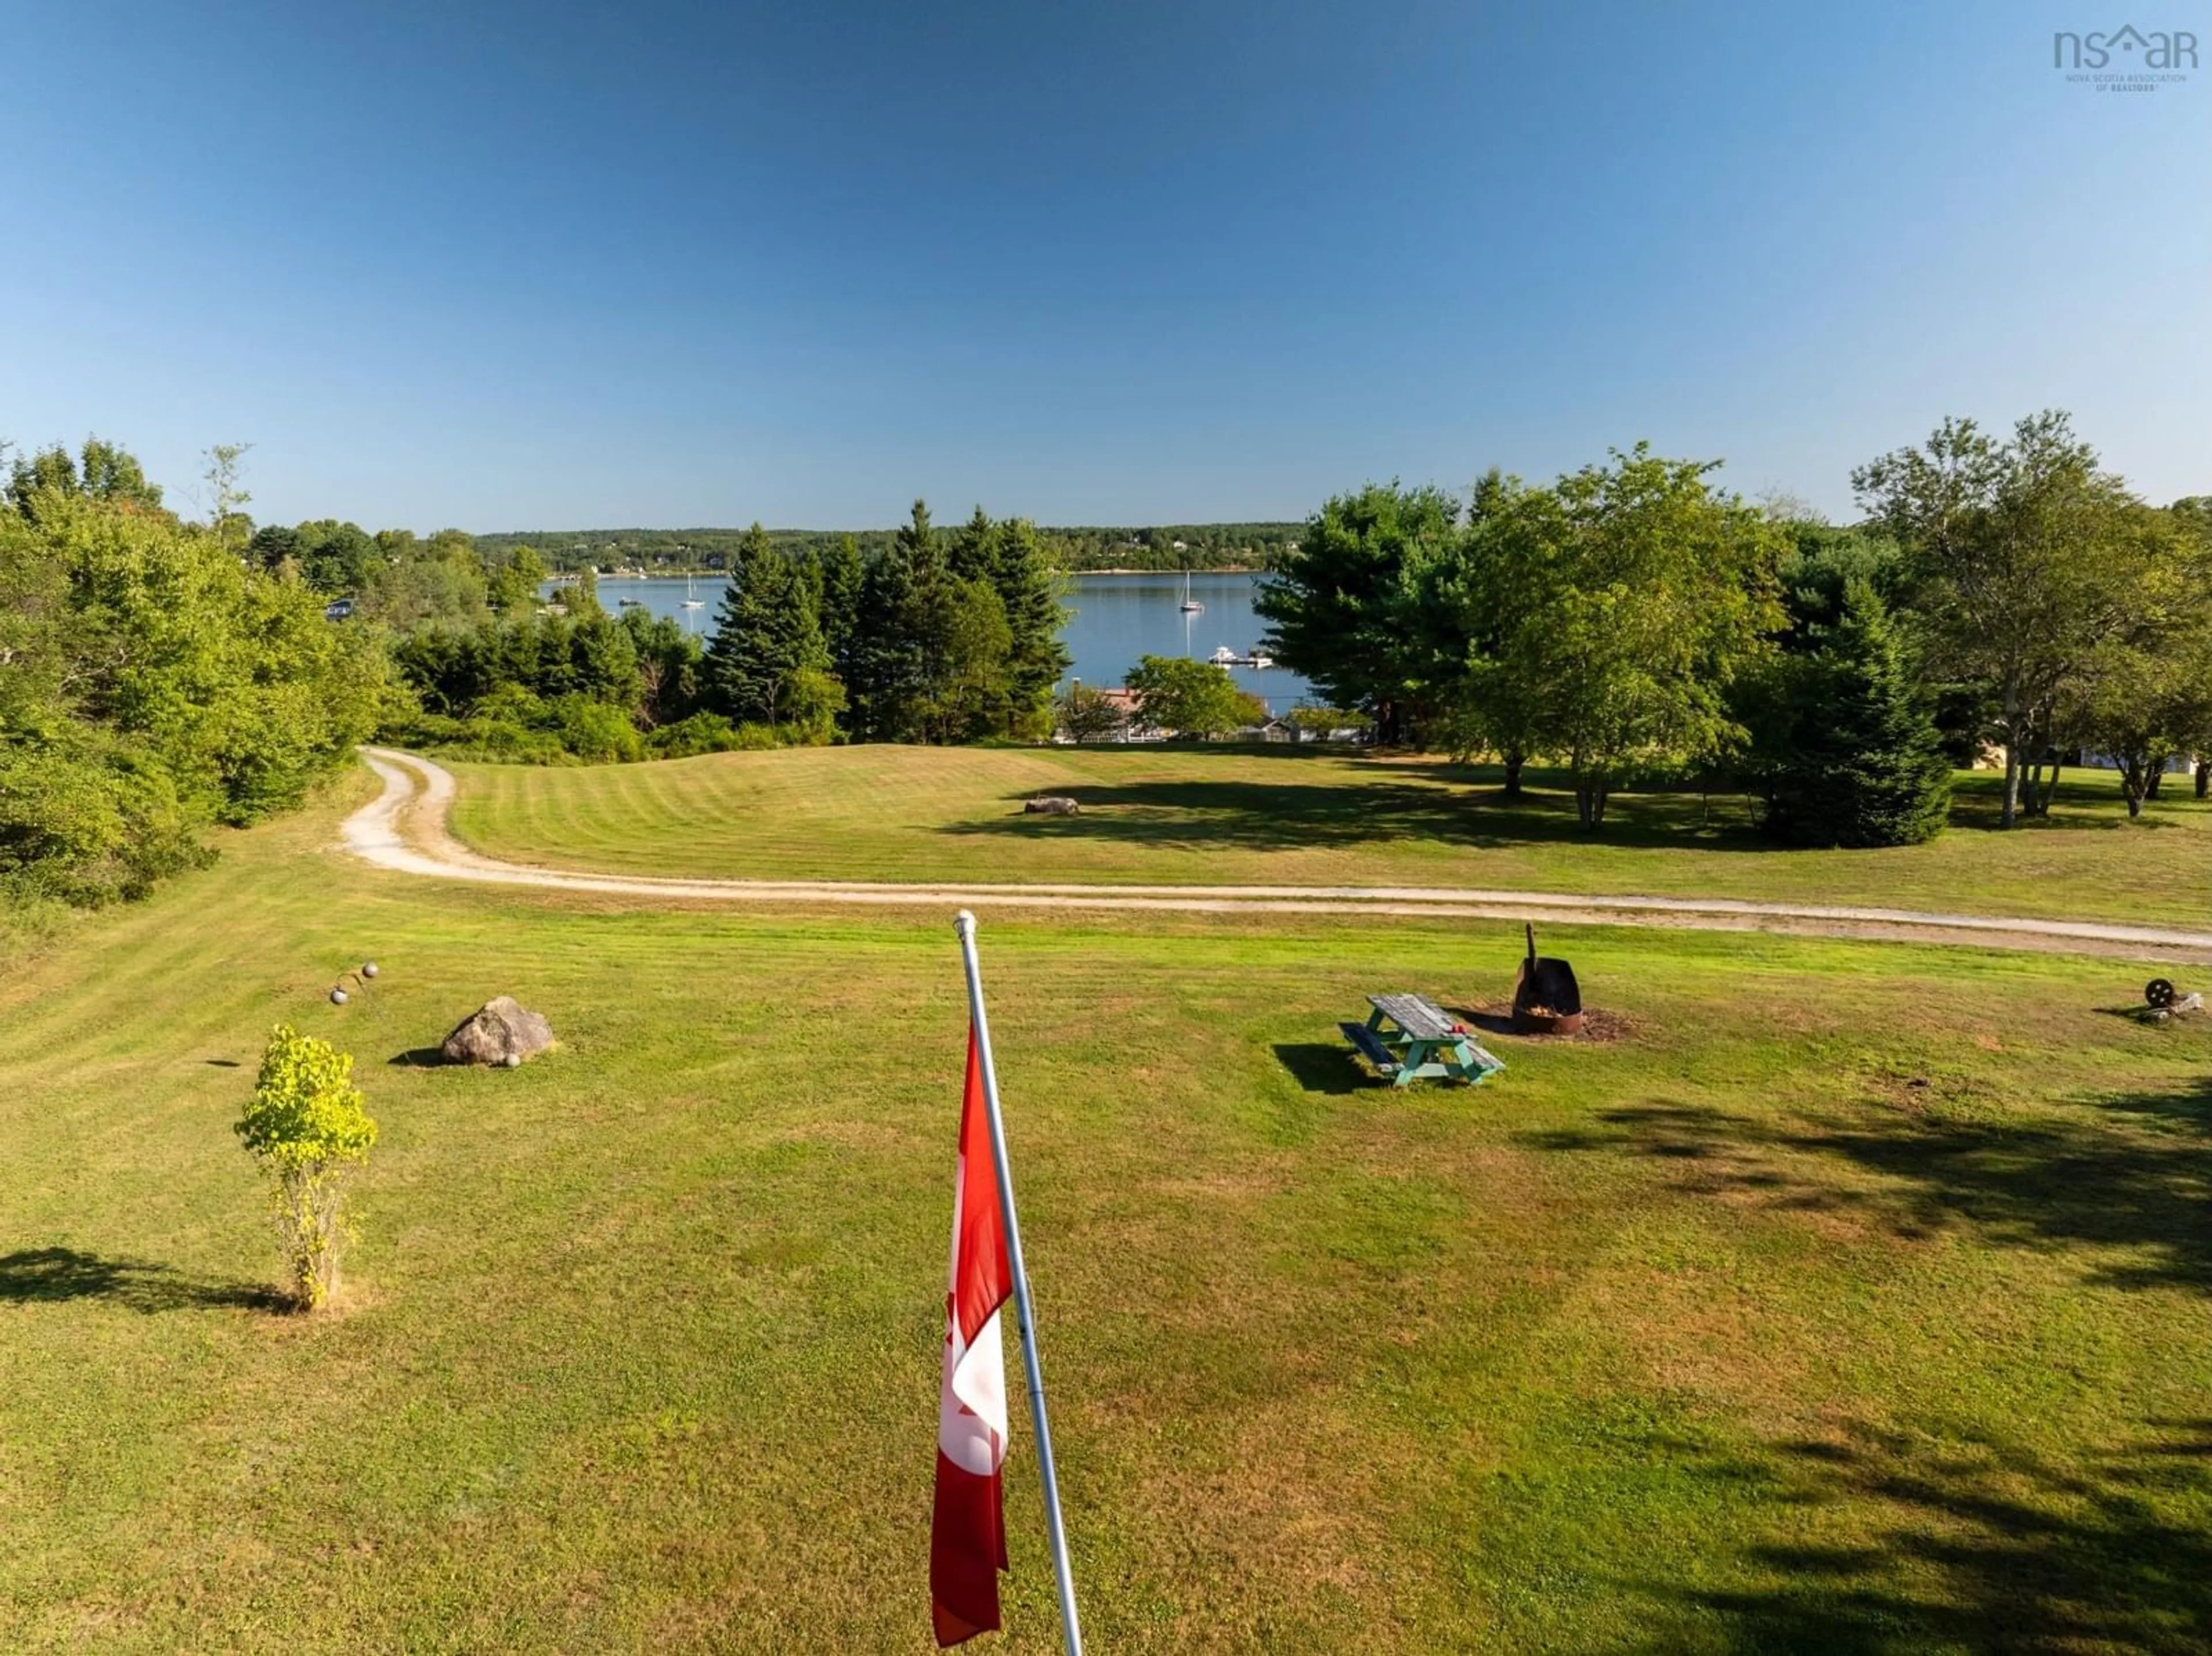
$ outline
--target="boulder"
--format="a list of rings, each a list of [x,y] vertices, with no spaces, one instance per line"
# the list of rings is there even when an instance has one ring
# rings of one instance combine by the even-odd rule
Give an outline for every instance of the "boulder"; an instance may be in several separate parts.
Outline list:
[[[543,1015],[528,1010],[509,996],[495,997],[455,1028],[443,1041],[441,1050],[446,1059],[451,1063],[514,1065],[554,1044],[554,1035]]]
[[[1079,813],[1079,804],[1075,798],[1061,796],[1049,796],[1031,798],[1024,803],[1024,814],[1041,814],[1058,816],[1073,815]]]

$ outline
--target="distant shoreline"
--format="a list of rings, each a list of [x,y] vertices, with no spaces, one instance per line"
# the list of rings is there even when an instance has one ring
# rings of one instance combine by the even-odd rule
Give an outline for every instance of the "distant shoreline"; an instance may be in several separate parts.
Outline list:
[[[1136,575],[1223,574],[1255,575],[1265,573],[1264,569],[1257,567],[1228,566],[1189,570],[1119,567],[1069,570],[1061,572],[1071,576],[1099,575]]]
[[[1095,575],[1127,576],[1137,575],[1229,575],[1257,576],[1267,572],[1261,567],[1234,566],[1184,570],[1118,567],[1061,571],[1064,574],[1076,578]],[[702,570],[690,572],[657,572],[647,574],[621,574],[602,572],[596,578],[602,581],[643,581],[728,579],[727,571]],[[574,585],[580,578],[580,572],[558,572],[547,575],[547,585]]]

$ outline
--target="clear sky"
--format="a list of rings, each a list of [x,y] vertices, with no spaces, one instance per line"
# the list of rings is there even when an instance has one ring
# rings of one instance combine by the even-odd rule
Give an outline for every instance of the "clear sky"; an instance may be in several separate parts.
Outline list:
[[[921,493],[948,519],[975,504],[1063,524],[1295,518],[1369,478],[1463,485],[1491,464],[1544,476],[1645,437],[1668,453],[1722,458],[1737,489],[1784,488],[1846,514],[1850,466],[1960,412],[1997,422],[2055,403],[2154,500],[2212,489],[2212,66],[2148,95],[2100,93],[2052,70],[2053,30],[2191,30],[2212,51],[2209,0],[1980,0],[1970,3],[1519,5],[1163,0],[900,0],[900,3],[118,5],[10,7],[0,123],[0,434],[24,445],[99,433],[133,446],[181,503],[208,443],[247,440],[257,518],[351,517],[370,528],[882,525]]]

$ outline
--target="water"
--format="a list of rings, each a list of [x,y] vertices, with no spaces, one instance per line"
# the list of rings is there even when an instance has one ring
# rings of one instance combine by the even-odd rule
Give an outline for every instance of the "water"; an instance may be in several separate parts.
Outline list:
[[[618,614],[625,599],[637,600],[651,616],[678,620],[690,631],[702,637],[711,634],[726,583],[726,576],[695,577],[689,584],[682,578],[599,579],[597,585],[601,606],[611,615]],[[563,588],[550,582],[540,588],[541,597],[558,596]],[[690,610],[682,607],[687,596],[699,600],[701,607]]]
[[[1258,645],[1266,626],[1252,608],[1257,578],[1249,574],[1193,573],[1189,594],[1204,610],[1192,616],[1180,612],[1184,579],[1179,574],[1162,572],[1130,574],[1097,574],[1075,577],[1065,601],[1073,613],[1061,637],[1073,658],[1069,675],[1097,688],[1116,687],[1143,653],[1206,659],[1220,646],[1247,655]],[[1304,681],[1287,670],[1232,667],[1229,670],[1240,687],[1261,697],[1279,715],[1313,695]]]
[[[1092,574],[1073,577],[1064,601],[1072,614],[1062,637],[1073,659],[1069,676],[1097,688],[1115,687],[1145,653],[1206,659],[1221,645],[1248,655],[1259,642],[1266,626],[1251,608],[1257,579],[1249,574],[1194,572],[1190,578],[1190,596],[1205,609],[1191,616],[1182,613],[1182,576],[1163,572],[1130,574]],[[599,601],[611,614],[617,612],[624,597],[639,601],[651,615],[672,618],[702,637],[711,633],[726,582],[724,577],[695,578],[690,591],[702,607],[685,610],[686,582],[679,579],[599,579]],[[1239,686],[1263,698],[1278,714],[1313,696],[1306,682],[1284,669],[1231,668]]]

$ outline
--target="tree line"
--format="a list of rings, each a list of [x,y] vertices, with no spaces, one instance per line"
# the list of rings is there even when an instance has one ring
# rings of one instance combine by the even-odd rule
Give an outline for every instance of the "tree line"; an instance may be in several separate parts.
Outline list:
[[[1874,845],[1925,839],[1944,822],[1951,768],[1994,749],[2005,765],[2002,822],[2048,813],[2062,767],[2086,753],[2110,759],[2131,813],[2154,797],[2172,761],[2195,755],[2201,795],[2212,761],[2212,498],[2151,507],[2053,412],[1996,435],[1959,420],[1853,472],[1863,521],[1840,529],[1721,490],[1711,463],[1664,458],[1641,446],[1540,485],[1492,472],[1465,499],[1438,488],[1370,486],[1284,528],[1259,603],[1276,660],[1307,676],[1331,706],[1308,711],[1317,731],[1369,725],[1382,741],[1498,757],[1510,793],[1532,761],[1563,766],[1592,829],[1621,786],[1694,776],[1754,790],[1769,833],[1790,842]],[[1065,669],[1061,563],[1050,531],[982,511],[947,532],[922,503],[876,547],[854,534],[793,546],[757,524],[737,538],[710,638],[639,611],[608,616],[588,572],[555,604],[539,597],[551,561],[530,546],[446,530],[424,537],[330,519],[255,526],[235,445],[210,449],[199,522],[178,514],[126,449],[96,439],[13,458],[0,500],[0,893],[84,904],[133,895],[203,856],[203,829],[292,807],[367,737],[513,761],[617,761],[795,743],[1102,739],[1121,731],[1129,699],[1053,693]],[[1200,737],[1244,728],[1256,713],[1225,674],[1205,664],[1146,658],[1127,676],[1150,727]]]
[[[632,566],[651,572],[697,570],[727,571],[741,559],[749,538],[763,532],[775,549],[798,561],[824,559],[848,543],[866,560],[890,551],[900,531],[896,529],[851,531],[762,529],[636,529],[514,531],[477,535],[474,548],[489,562],[527,547],[556,573]],[[1135,528],[1031,526],[1051,563],[1069,573],[1116,569],[1156,571],[1257,569],[1269,566],[1301,532],[1300,524],[1285,522],[1159,525]]]
[[[1642,446],[1540,485],[1492,471],[1462,500],[1443,489],[1379,485],[1330,500],[1306,525],[1258,598],[1274,655],[1340,705],[1369,712],[1384,740],[1497,756],[1511,794],[1532,760],[1566,769],[1585,828],[1601,826],[1611,795],[1630,783],[1700,776],[1733,780],[1759,796],[1767,832],[1791,843],[1905,844],[1936,834],[1946,820],[1950,769],[1994,748],[2005,767],[2002,825],[2047,811],[2063,764],[2086,753],[2111,759],[2130,812],[2139,811],[2177,758],[2212,759],[2212,500],[2152,507],[2103,465],[2063,413],[2044,412],[1997,437],[1961,419],[1852,473],[1864,521],[1845,530],[1747,501],[1717,487],[1717,463],[1664,459]]]

